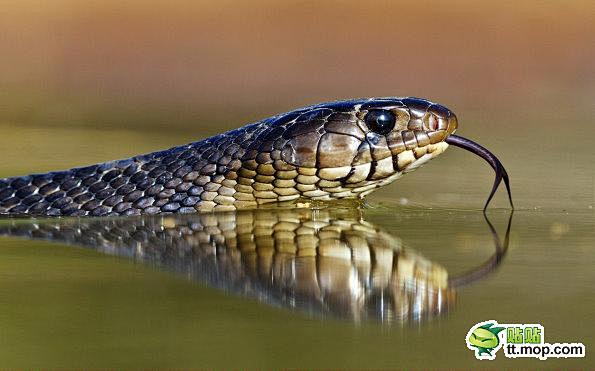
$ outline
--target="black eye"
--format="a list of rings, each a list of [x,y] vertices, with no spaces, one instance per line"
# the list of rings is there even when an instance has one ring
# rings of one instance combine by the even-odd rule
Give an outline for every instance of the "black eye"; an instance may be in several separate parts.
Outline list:
[[[396,119],[395,115],[391,111],[379,109],[370,110],[365,116],[364,120],[369,129],[374,132],[380,134],[387,134],[393,129],[395,125]]]

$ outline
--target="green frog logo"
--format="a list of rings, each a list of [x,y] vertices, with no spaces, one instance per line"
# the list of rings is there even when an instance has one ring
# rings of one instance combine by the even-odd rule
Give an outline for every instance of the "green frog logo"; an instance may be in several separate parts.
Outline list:
[[[507,328],[503,327],[497,327],[498,323],[493,320],[489,321],[481,322],[471,328],[467,334],[466,341],[468,349],[475,351],[476,358],[481,360],[486,359],[491,360],[495,359],[496,352],[503,346],[498,334]]]

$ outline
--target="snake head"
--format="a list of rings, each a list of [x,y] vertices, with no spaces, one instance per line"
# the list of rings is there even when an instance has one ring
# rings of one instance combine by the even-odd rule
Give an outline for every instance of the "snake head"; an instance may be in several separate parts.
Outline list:
[[[444,140],[457,129],[457,117],[445,107],[423,99],[415,98],[375,98],[369,99],[341,101],[311,106],[271,118],[267,122],[267,130],[256,138],[252,154],[270,153],[255,162],[272,161],[276,170],[296,170],[300,177],[292,179],[301,189],[302,196],[321,199],[362,197],[379,187],[390,183],[402,175],[415,169],[443,152],[449,146]]]

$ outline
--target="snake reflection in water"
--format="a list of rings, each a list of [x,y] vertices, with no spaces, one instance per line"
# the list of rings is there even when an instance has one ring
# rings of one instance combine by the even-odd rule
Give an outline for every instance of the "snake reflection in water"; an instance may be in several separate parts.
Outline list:
[[[0,235],[46,240],[90,248],[103,253],[127,258],[173,272],[208,285],[281,307],[303,311],[315,316],[347,318],[354,321],[377,320],[384,322],[423,321],[445,313],[455,307],[455,289],[484,277],[500,264],[508,248],[508,239],[512,218],[511,212],[505,237],[501,241],[489,220],[485,219],[493,240],[494,252],[489,259],[477,267],[453,278],[442,265],[429,260],[394,236],[364,220],[360,210],[355,208],[311,209],[283,209],[274,208],[231,212],[173,215],[105,218],[79,218],[27,220],[17,219],[0,220]],[[416,226],[425,221],[414,219],[409,222]]]

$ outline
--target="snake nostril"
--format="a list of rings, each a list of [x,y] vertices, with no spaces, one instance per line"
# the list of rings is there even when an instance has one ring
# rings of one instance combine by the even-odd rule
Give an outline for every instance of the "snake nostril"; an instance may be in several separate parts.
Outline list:
[[[428,118],[428,129],[433,131],[438,130],[439,125],[438,124],[438,120],[436,116],[432,114],[430,114]]]

